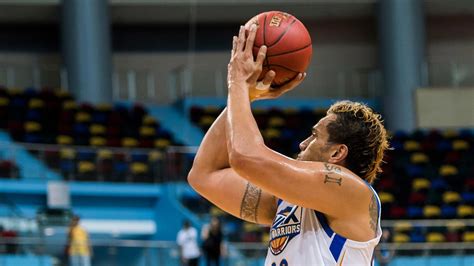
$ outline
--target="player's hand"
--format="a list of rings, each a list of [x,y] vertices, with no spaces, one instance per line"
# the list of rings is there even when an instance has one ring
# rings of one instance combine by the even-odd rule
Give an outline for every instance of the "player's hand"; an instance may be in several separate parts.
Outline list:
[[[233,84],[239,84],[240,89],[245,89],[249,90],[249,88],[256,87],[258,78],[262,71],[262,67],[266,54],[267,46],[261,46],[256,59],[254,61],[252,50],[255,39],[256,31],[257,28],[255,24],[251,24],[248,37],[246,37],[244,26],[241,26],[238,37],[234,36],[233,41],[232,55],[228,67],[228,87],[231,88]]]
[[[306,76],[306,73],[300,73],[291,80],[283,85],[275,88],[271,87],[271,84],[276,74],[273,70],[269,70],[266,74],[263,80],[258,82],[256,86],[250,88],[249,93],[250,100],[253,101],[267,99],[272,99],[277,98],[289,91],[293,90],[295,88],[303,81]]]

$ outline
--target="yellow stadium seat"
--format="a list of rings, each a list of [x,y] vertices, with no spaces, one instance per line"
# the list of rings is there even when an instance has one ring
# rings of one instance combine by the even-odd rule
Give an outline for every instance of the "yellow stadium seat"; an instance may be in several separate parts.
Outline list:
[[[405,232],[411,230],[413,224],[407,221],[399,221],[394,224],[394,230],[397,232]]]
[[[428,179],[424,178],[415,178],[412,182],[412,188],[414,191],[418,191],[424,189],[429,189],[431,185],[431,183]]]
[[[219,112],[219,108],[215,106],[207,106],[204,108],[204,112],[208,114],[211,114]]]
[[[140,135],[143,136],[147,137],[154,136],[156,133],[156,131],[154,127],[143,126],[141,127],[140,128]]]
[[[262,240],[261,238],[262,243],[269,243],[270,239],[269,233],[268,232],[264,232],[262,235]]]
[[[57,144],[64,145],[69,145],[73,144],[73,138],[70,136],[64,135],[60,135],[56,137],[56,140]]]
[[[131,172],[134,174],[144,174],[148,172],[148,165],[144,163],[140,162],[133,162],[131,165]]]
[[[73,149],[67,148],[65,148],[60,150],[60,158],[63,159],[74,159],[76,156],[76,151]]]
[[[171,144],[170,140],[166,139],[160,139],[162,138],[155,140],[154,145],[157,148],[163,149],[171,145]]]
[[[16,95],[23,94],[23,89],[17,88],[10,88],[8,91],[9,94],[12,95]]]
[[[451,138],[458,137],[459,134],[458,133],[456,130],[449,129],[444,131],[443,130],[442,135],[446,138]]]
[[[69,95],[71,94],[67,91],[63,89],[60,89],[55,91],[55,95],[60,98],[63,98],[71,96]]]
[[[4,97],[0,97],[0,106],[8,106],[9,104],[9,99]]]
[[[219,208],[215,206],[213,206],[210,208],[210,212],[211,216],[218,217],[225,215],[225,213]]]
[[[26,132],[36,132],[41,130],[42,126],[38,122],[28,121],[29,122],[25,122],[24,127]]]
[[[138,145],[138,141],[134,138],[127,137],[122,139],[122,146],[125,147],[136,147]]]
[[[91,119],[91,115],[89,113],[83,112],[78,112],[77,114],[76,112],[75,118],[76,122],[81,122],[79,123],[85,122],[89,122]]]
[[[451,191],[447,191],[443,193],[443,202],[448,204],[453,203],[460,202],[461,200],[460,194],[457,192]]]
[[[106,143],[106,139],[102,137],[98,137],[94,136],[96,137],[91,137],[89,140],[89,144],[92,146],[104,146]]]
[[[455,166],[451,165],[442,165],[439,169],[439,174],[442,176],[447,176],[456,175],[458,174],[458,170]]]
[[[283,113],[291,115],[291,114],[295,114],[298,113],[299,110],[296,108],[292,107],[288,107],[283,109]]]
[[[151,162],[153,162],[163,159],[164,157],[163,153],[158,151],[151,151],[148,155],[148,160]]]
[[[426,235],[426,242],[431,242],[429,243],[438,242],[445,242],[445,240],[446,240],[444,235],[438,232],[431,232]]]
[[[281,134],[280,130],[272,128],[269,128],[263,131],[263,135],[264,137],[269,139],[276,138],[280,137],[281,135]]]
[[[198,123],[200,125],[198,126],[202,126],[206,127],[209,126],[214,122],[215,118],[212,116],[207,115],[202,117],[201,118]]]
[[[285,125],[285,121],[284,119],[280,117],[274,116],[275,117],[271,117],[268,122],[269,127],[278,127],[283,126]]]
[[[244,232],[259,232],[261,227],[257,224],[253,223],[244,222]]]
[[[380,192],[379,195],[380,200],[382,204],[387,203],[392,203],[394,201],[394,197],[391,193],[385,192]]]
[[[156,124],[156,121],[154,117],[149,115],[147,115],[143,117],[142,124],[145,125],[152,125]]]
[[[106,127],[104,125],[98,124],[92,124],[89,128],[89,130],[92,135],[96,135],[105,134],[106,132]]]
[[[404,149],[407,151],[416,151],[420,150],[421,146],[419,142],[411,140],[407,140],[409,141],[405,141],[404,145]]]
[[[85,173],[92,172],[96,169],[95,164],[89,161],[80,161],[78,165],[78,172],[81,173]]]
[[[263,108],[259,107],[256,108],[252,110],[253,114],[257,115],[261,115],[267,113],[267,110]]]
[[[113,153],[110,150],[106,149],[101,149],[98,151],[98,155],[97,155],[99,160],[111,159],[113,157]]]
[[[468,142],[464,140],[454,140],[452,143],[452,148],[455,150],[469,150],[470,148],[469,142]]]
[[[28,105],[29,109],[33,109],[40,108],[44,107],[44,102],[40,99],[32,98],[31,100],[30,98]]]
[[[459,218],[463,218],[465,217],[474,215],[474,210],[472,206],[470,205],[461,205],[457,207],[457,215]]]
[[[407,234],[401,233],[395,233],[393,237],[393,242],[398,243],[406,243],[410,242],[410,238]]]
[[[441,211],[440,207],[433,205],[428,205],[423,208],[423,213],[424,217],[430,218],[439,217],[441,213]]]
[[[94,107],[99,111],[104,112],[111,111],[113,108],[113,106],[109,104],[105,103],[102,103],[98,104]]]
[[[425,163],[429,162],[429,157],[425,154],[420,152],[416,152],[411,155],[410,160],[412,163],[417,164]]]
[[[464,242],[474,242],[474,232],[472,231],[468,231],[463,233],[463,237],[462,237]]]
[[[448,231],[456,231],[464,229],[466,226],[466,225],[463,221],[457,220],[451,220],[446,223],[446,228],[447,226]]]
[[[77,109],[77,103],[75,101],[71,100],[68,100],[63,102],[63,109],[66,110],[73,110]]]

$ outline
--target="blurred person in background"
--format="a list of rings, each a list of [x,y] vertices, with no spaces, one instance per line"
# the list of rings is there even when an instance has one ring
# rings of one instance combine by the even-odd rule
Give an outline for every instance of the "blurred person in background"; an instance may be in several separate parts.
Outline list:
[[[181,262],[183,266],[196,266],[199,264],[200,252],[198,244],[198,234],[196,228],[192,227],[189,221],[185,219],[182,229],[178,232],[177,237],[177,243],[179,247],[179,254]]]
[[[0,225],[0,254],[6,253],[5,240],[3,236],[4,229],[3,225]]]
[[[91,260],[92,251],[90,247],[88,233],[84,228],[80,226],[80,216],[74,216],[71,221],[69,229],[67,249],[67,253],[69,260],[69,266],[90,266],[91,264],[90,260]]]
[[[375,250],[375,257],[377,261],[378,261],[380,266],[388,266],[390,262],[393,258],[396,252],[392,249],[388,249],[383,247],[379,245],[379,246],[380,247]],[[387,229],[383,229],[382,234],[381,241],[380,239],[380,244],[382,244],[390,242],[390,231]]]
[[[212,266],[210,265],[219,266],[220,264],[220,258],[223,250],[222,237],[223,239],[222,233],[221,224],[220,220],[216,217],[212,217],[210,224],[204,226],[201,233],[201,237],[203,242],[202,246],[207,266]]]
[[[5,229],[1,224],[0,227],[0,253],[15,254],[17,253],[18,249],[18,245],[16,242],[17,234],[15,231],[11,230],[5,230]]]

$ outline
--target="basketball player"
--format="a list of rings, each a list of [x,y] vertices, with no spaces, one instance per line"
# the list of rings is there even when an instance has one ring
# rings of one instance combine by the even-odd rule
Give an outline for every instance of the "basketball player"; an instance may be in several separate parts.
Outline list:
[[[262,46],[255,61],[252,55],[252,48],[255,38],[256,26],[251,25],[249,36],[245,38],[245,29],[241,27],[238,37],[234,37],[232,54],[228,69],[228,104],[204,137],[188,177],[189,184],[199,193],[225,211],[246,221],[267,225],[271,225],[269,251],[264,265],[271,266],[344,265],[371,265],[373,261],[373,251],[381,236],[380,217],[380,203],[377,195],[370,185],[380,170],[383,154],[388,146],[386,131],[378,115],[363,104],[346,101],[336,103],[330,107],[326,115],[312,129],[312,134],[300,144],[301,151],[296,160],[289,158],[266,147],[251,111],[250,102],[256,98],[275,98],[297,86],[306,76],[302,73],[281,88],[257,92],[255,89],[267,48]],[[270,84],[276,72],[269,71],[263,80],[263,84]]]

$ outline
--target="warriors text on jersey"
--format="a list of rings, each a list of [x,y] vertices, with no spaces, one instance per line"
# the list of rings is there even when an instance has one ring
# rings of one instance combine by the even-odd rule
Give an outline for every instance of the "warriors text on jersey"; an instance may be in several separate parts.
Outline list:
[[[334,232],[329,226],[324,215],[314,210],[304,208],[279,200],[277,213],[270,231],[270,241],[265,266],[302,266],[337,265],[355,265],[359,266],[372,265],[374,249],[380,239],[382,232],[380,225],[380,202],[377,195],[379,220],[378,220],[377,237],[365,242],[354,241],[343,237]]]

